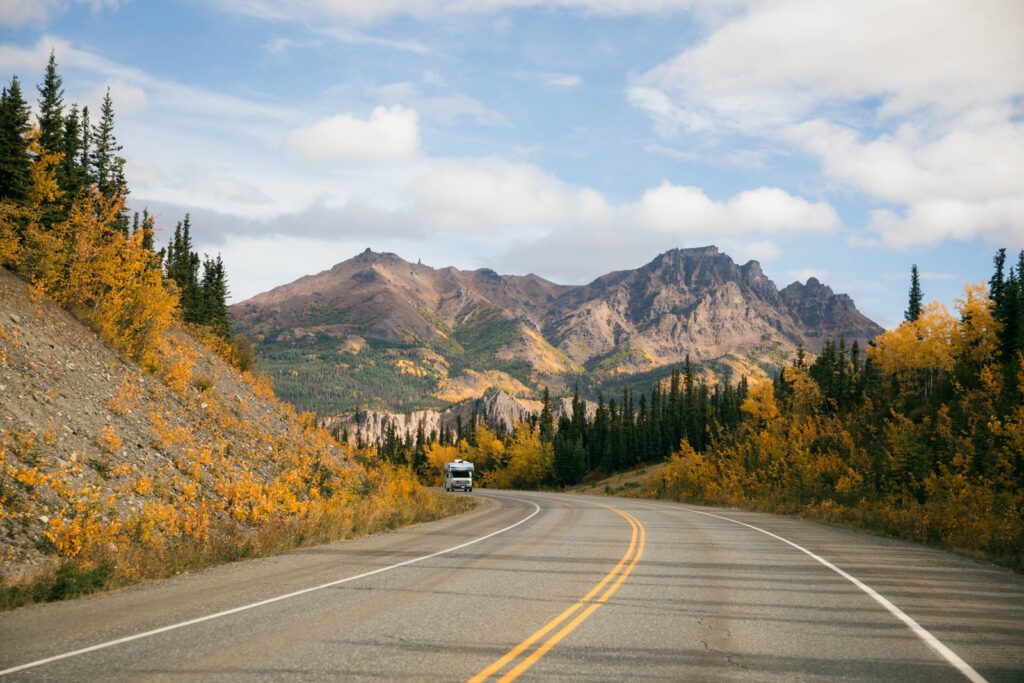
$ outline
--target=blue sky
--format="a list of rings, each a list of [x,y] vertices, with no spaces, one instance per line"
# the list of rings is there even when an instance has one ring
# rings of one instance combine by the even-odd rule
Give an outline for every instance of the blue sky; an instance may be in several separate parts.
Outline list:
[[[0,70],[36,84],[52,47],[65,80],[66,99],[94,107],[110,86],[135,208],[151,207],[165,231],[190,210],[201,250],[224,254],[235,301],[334,264],[370,246],[435,266],[488,267],[508,273],[534,272],[560,282],[585,282],[609,270],[637,267],[665,249],[714,243],[741,262],[756,258],[778,286],[813,275],[853,297],[863,311],[887,327],[901,319],[911,262],[923,270],[925,295],[951,304],[963,282],[986,279],[995,247],[1024,248],[1024,4],[1014,0],[922,2],[774,0],[474,0],[184,0],[175,3],[128,0],[0,0]]]

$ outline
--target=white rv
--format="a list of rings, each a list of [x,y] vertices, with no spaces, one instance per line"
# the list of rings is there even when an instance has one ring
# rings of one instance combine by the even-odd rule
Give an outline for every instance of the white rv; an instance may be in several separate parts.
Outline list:
[[[446,491],[452,491],[459,489],[466,491],[471,492],[473,488],[473,482],[472,477],[474,468],[473,463],[459,459],[457,459],[453,462],[445,463],[444,468],[444,486]]]

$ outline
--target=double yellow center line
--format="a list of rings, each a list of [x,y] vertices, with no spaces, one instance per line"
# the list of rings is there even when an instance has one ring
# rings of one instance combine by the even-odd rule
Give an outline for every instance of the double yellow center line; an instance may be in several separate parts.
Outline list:
[[[630,544],[625,554],[615,567],[581,599],[473,677],[469,679],[469,683],[479,683],[499,673],[523,654],[529,652],[498,679],[499,683],[516,679],[532,666],[557,644],[601,607],[618,589],[637,565],[644,551],[646,532],[642,524],[628,513],[609,506],[604,506],[626,519],[632,530]],[[568,620],[568,622],[534,649],[535,644]]]

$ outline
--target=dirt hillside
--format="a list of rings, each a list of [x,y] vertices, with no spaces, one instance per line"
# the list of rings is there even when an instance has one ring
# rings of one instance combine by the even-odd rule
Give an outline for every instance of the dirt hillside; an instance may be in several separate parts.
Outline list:
[[[168,339],[176,361],[167,372],[151,374],[128,362],[87,326],[31,289],[22,279],[0,268],[0,567],[0,582],[14,583],[38,576],[69,560],[115,563],[126,575],[148,573],[143,561],[168,560],[172,546],[210,546],[221,536],[243,536],[274,524],[307,520],[343,506],[342,495],[365,496],[374,488],[363,469],[347,462],[341,448],[308,420],[274,398],[264,379],[238,373],[180,329]]]

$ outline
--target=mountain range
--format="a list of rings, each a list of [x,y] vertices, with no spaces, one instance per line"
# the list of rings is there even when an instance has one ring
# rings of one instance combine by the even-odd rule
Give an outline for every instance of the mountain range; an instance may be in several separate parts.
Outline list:
[[[450,267],[438,269],[405,260],[395,254],[366,251],[323,272],[297,279],[231,307],[234,330],[253,338],[263,368],[286,399],[322,415],[368,408],[403,410],[437,408],[482,395],[489,388],[498,388],[514,396],[534,397],[543,385],[560,394],[579,381],[587,391],[622,382],[658,379],[688,356],[708,377],[723,379],[763,375],[783,365],[800,345],[815,353],[829,337],[865,343],[883,330],[858,311],[852,300],[813,278],[778,289],[755,260],[740,265],[713,246],[665,251],[640,268],[609,273],[579,287],[557,284],[535,275],[501,275],[489,269],[465,271]]]

